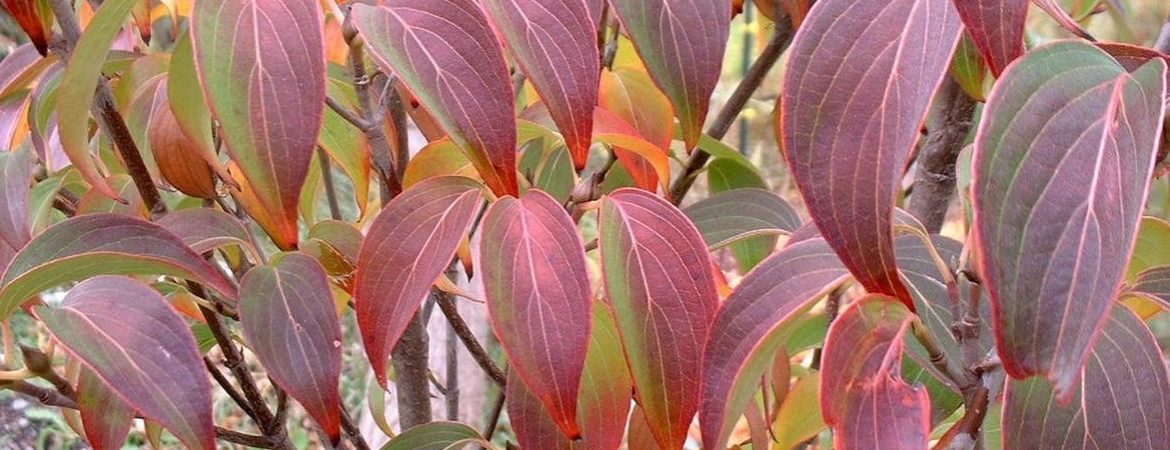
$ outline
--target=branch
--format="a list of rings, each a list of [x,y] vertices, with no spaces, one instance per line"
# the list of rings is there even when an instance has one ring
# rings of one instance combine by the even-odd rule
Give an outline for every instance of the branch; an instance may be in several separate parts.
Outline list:
[[[167,209],[134,141],[125,121],[117,109],[108,80],[103,74],[100,78],[92,108],[103,130],[110,135],[134,183],[151,215],[156,217],[166,213]],[[55,47],[62,62],[66,61],[82,35],[72,4],[69,0],[50,0],[51,7],[62,31],[63,46]]]
[[[952,77],[946,75],[937,97],[939,114],[935,119],[928,133],[924,147],[918,159],[918,165],[908,210],[911,214],[920,220],[928,233],[938,233],[943,226],[951,198],[955,191],[956,181],[956,162],[973,125],[973,116],[976,104],[975,100],[968,96]]]
[[[341,413],[342,413],[342,419],[341,423],[344,431],[356,450],[371,450],[368,444],[364,439],[360,431],[352,417],[343,406]]]
[[[365,120],[360,114],[349,109],[332,97],[326,96],[326,105],[336,112],[337,114],[363,132],[371,128],[370,123]]]
[[[437,298],[438,305],[454,331],[463,343],[473,358],[490,378],[501,387],[506,386],[507,380],[503,370],[499,368],[477,339],[458,311],[451,294],[436,289],[434,292]]]
[[[722,139],[756,90],[790,44],[796,31],[791,22],[785,17],[779,17],[776,22],[776,27],[770,40],[759,56],[742,79],[707,130],[707,134],[717,140]],[[696,149],[691,154],[682,171],[672,184],[670,190],[670,201],[679,205],[712,155]]]
[[[329,156],[322,147],[318,146],[317,151],[317,155],[322,173],[322,179],[330,212],[330,217],[334,220],[342,220],[342,216],[334,182]]]
[[[364,58],[364,42],[358,37],[356,29],[348,15],[342,28],[349,47],[349,58],[355,90],[361,110],[362,119],[368,126],[363,129],[376,167],[383,181],[383,203],[396,196],[403,190],[393,159],[393,150],[382,123],[385,114],[381,98],[374,100],[370,91],[372,80],[366,69]],[[403,129],[396,134],[404,135]]]

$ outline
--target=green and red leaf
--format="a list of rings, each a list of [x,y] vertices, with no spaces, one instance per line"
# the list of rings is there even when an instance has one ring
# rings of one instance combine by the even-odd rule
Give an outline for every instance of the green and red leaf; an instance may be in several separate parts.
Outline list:
[[[820,395],[822,413],[826,423],[834,429],[834,447],[844,449],[924,449],[929,447],[930,431],[930,400],[925,388],[908,386],[900,377],[904,337],[914,320],[914,315],[896,299],[880,294],[870,294],[851,305],[832,323],[823,349]]]
[[[249,231],[239,219],[225,212],[208,208],[189,208],[169,213],[155,222],[181,239],[183,243],[189,247],[195,252],[201,254],[225,245],[237,244],[247,248],[252,245]]]
[[[437,120],[453,140],[465,151],[490,189],[498,195],[517,195],[515,103],[511,80],[501,44],[484,14],[473,0],[387,0],[382,7],[354,4],[352,16],[374,59],[383,69],[395,73]]]
[[[720,248],[745,239],[758,236],[775,236],[781,234],[790,234],[802,225],[799,216],[790,204],[772,192],[757,188],[741,188],[718,193],[688,206],[684,211],[700,231],[710,249]],[[771,239],[771,244],[775,246],[775,239]],[[768,248],[769,255],[772,249]]]
[[[569,439],[580,437],[576,408],[580,382],[589,344],[592,308],[592,296],[584,249],[572,219],[561,204],[543,191],[532,189],[520,198],[505,197],[498,200],[488,209],[482,223],[477,267],[481,268],[488,307],[494,331],[509,358],[512,370],[532,394],[544,404],[552,418]]]
[[[122,448],[133,424],[135,411],[123,401],[116,394],[94,371],[83,367],[79,372],[77,384],[77,402],[87,442],[96,450],[117,450]]]
[[[185,322],[160,294],[141,282],[118,276],[99,276],[78,284],[65,297],[58,307],[36,307],[34,312],[61,345],[90,369],[126,403],[150,420],[160,423],[190,448],[210,450],[215,448],[211,388],[194,338]]]
[[[654,81],[668,97],[679,120],[682,133],[688,149],[694,148],[698,143],[707,114],[711,96],[722,72],[722,64],[729,34],[732,14],[730,1],[628,0],[612,0],[611,5]]]
[[[624,188],[602,199],[599,223],[599,240],[606,293],[615,313],[635,387],[635,398],[644,411],[651,430],[662,448],[681,448],[699,403],[703,352],[718,303],[718,297],[707,249],[697,229],[683,213],[666,201],[643,190]]]
[[[90,152],[89,115],[102,73],[102,68],[115,37],[122,28],[131,8],[136,0],[110,0],[101,5],[72,52],[63,74],[56,96],[56,109],[61,144],[69,160],[87,182],[100,192],[112,198],[119,198],[97,166]]]
[[[590,7],[585,0],[488,0],[483,2],[519,65],[535,88],[564,138],[576,169],[584,168],[590,150],[593,121],[593,108],[598,99],[600,57],[598,52],[596,19],[591,17]]]
[[[241,279],[239,316],[245,338],[273,381],[303,406],[336,445],[340,437],[341,399],[338,384],[340,379],[342,332],[326,273],[319,263],[311,257],[301,253],[288,253],[273,261],[270,265],[253,268]]]
[[[361,247],[356,274],[354,297],[357,320],[367,354],[379,383],[385,388],[388,381],[386,367],[388,357],[438,276],[447,268],[482,206],[481,185],[471,179],[450,176],[427,179],[404,192],[386,205],[373,222]]]
[[[670,101],[657,87],[645,71],[628,67],[621,67],[602,72],[598,105],[614,116],[631,125],[642,137],[662,150],[663,154],[668,154],[674,134],[673,110]],[[637,186],[653,192],[658,186],[657,173],[650,163],[643,158],[626,150],[617,147],[615,152],[619,162],[631,175]],[[596,123],[594,128],[601,127],[601,123]],[[614,128],[613,132],[621,132]]]
[[[34,238],[17,254],[0,281],[0,317],[6,317],[24,301],[49,288],[103,274],[152,274],[182,277],[203,283],[231,300],[236,299],[236,291],[230,282],[205,260],[189,248],[177,237],[156,224],[124,215],[100,213],[77,216],[50,227]]]
[[[1069,399],[1110,305],[1114,302],[1135,241],[1140,215],[1145,201],[1164,111],[1165,63],[1157,58],[1131,74],[1103,51],[1085,42],[1065,41],[1033,50],[1005,72],[990,96],[975,142],[973,192],[976,232],[982,255],[984,280],[994,307],[998,349],[1007,373],[1016,379],[1042,374],[1052,380],[1061,399]]]
[[[1013,61],[1024,53],[1024,44],[1025,24],[1029,7],[1029,0],[952,0],[980,53],[996,77]]]
[[[1039,378],[1008,381],[1002,414],[1004,448],[1058,448],[1067,450],[1090,449],[1163,449],[1170,446],[1170,381],[1157,341],[1149,329],[1132,311],[1121,305],[1115,305],[1107,316],[1099,337],[1095,342],[1080,381],[1074,388],[1071,402],[1062,402],[1047,381]]]
[[[42,56],[47,56],[49,52],[48,44],[52,33],[51,13],[45,0],[3,0],[0,4],[25,32],[31,42]]]
[[[778,128],[786,157],[816,225],[860,283],[870,292],[891,295],[914,307],[895,265],[892,216],[907,157],[918,140],[920,127],[934,93],[947,71],[961,28],[958,16],[949,2],[930,0],[897,0],[886,2],[857,2],[850,0],[824,0],[816,3],[794,40],[778,116]]]
[[[820,238],[800,242],[786,248],[767,259],[745,277],[719,309],[711,328],[711,337],[705,348],[701,408],[699,414],[705,448],[723,448],[736,420],[749,404],[762,376],[772,367],[772,362],[790,334],[793,318],[800,316],[825,294],[850,276],[832,249]]]
[[[578,419],[581,430],[581,440],[570,441],[551,418],[539,398],[533,395],[516,376],[514,371],[509,372],[507,400],[508,414],[520,445],[526,448],[549,450],[617,450],[622,445],[629,414],[632,384],[613,315],[603,304],[597,302],[594,306],[593,325],[589,347],[577,402]]]
[[[268,232],[282,249],[295,248],[298,240],[297,213],[298,202],[317,143],[325,107],[326,78],[322,11],[318,0],[201,0],[195,3],[190,28],[195,63],[207,103],[220,126],[223,140],[271,222]]]

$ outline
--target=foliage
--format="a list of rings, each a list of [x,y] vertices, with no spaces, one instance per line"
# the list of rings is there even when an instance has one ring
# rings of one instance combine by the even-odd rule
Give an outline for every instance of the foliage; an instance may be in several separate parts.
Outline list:
[[[1128,2],[1101,0],[351,0],[3,0],[0,4],[27,41],[0,61],[0,325],[3,335],[0,388],[41,404],[22,413],[107,450],[137,440],[211,450],[220,443],[279,449],[310,446],[368,448],[343,372],[372,368],[368,410],[391,449],[503,448],[548,449],[818,448],[861,449],[1170,448],[1170,377],[1157,331],[1170,302],[1170,234],[1165,211],[1170,92],[1170,22],[1152,46]],[[435,417],[432,394],[458,409],[460,391],[431,375],[426,320],[437,307],[451,328],[449,359],[466,349],[499,399],[483,417]],[[738,150],[723,140],[762,86],[778,93],[764,155],[745,155],[747,113]],[[753,63],[733,78],[724,55],[757,32],[766,42]],[[476,336],[457,304],[487,311],[492,336]],[[1090,32],[1105,17],[1127,31],[1119,42],[1098,42]],[[390,390],[398,410],[397,422],[384,418]],[[360,341],[357,365],[346,350]],[[245,420],[224,421],[224,407]],[[490,409],[488,398],[462,398]],[[294,402],[305,419],[289,419]]]

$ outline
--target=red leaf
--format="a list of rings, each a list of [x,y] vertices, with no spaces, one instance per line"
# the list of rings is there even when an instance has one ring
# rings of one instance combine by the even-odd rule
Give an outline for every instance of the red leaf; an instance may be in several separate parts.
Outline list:
[[[585,0],[489,0],[482,2],[502,33],[517,62],[537,91],[563,136],[577,170],[584,168],[590,150],[593,121],[593,108],[598,99],[599,70],[600,58],[597,43],[597,27]]]
[[[119,398],[92,370],[82,367],[77,382],[77,402],[87,442],[96,450],[114,450],[121,449],[133,424],[135,411]]]
[[[441,124],[453,140],[465,151],[488,185],[498,195],[518,195],[516,171],[516,136],[514,96],[507,65],[502,48],[484,14],[472,0],[387,0],[380,8],[355,3],[352,10],[354,22],[366,41],[372,57],[385,70],[394,72]]]
[[[738,417],[749,404],[761,378],[772,366],[772,361],[788,337],[790,320],[805,312],[828,291],[845,281],[849,274],[831,248],[820,238],[800,242],[786,248],[767,259],[745,277],[719,309],[711,328],[711,337],[705,349],[701,408],[699,414],[705,448],[722,448]]]
[[[871,294],[851,305],[831,325],[823,350],[820,396],[822,411],[826,424],[834,428],[834,447],[844,449],[926,449],[930,436],[930,400],[925,389],[908,385],[900,377],[904,336],[915,317],[898,300],[879,294]]]
[[[599,239],[606,292],[615,313],[635,386],[636,399],[646,415],[650,428],[662,448],[681,448],[699,403],[703,351],[718,302],[718,297],[706,247],[697,229],[677,208],[664,200],[643,190],[624,188],[602,199],[599,223]]]
[[[1006,66],[1024,53],[1024,41],[1025,25],[1029,4],[1028,0],[952,0],[981,54],[997,78]]]
[[[723,59],[729,33],[732,14],[730,1],[632,0],[610,0],[613,9],[654,81],[669,98],[679,121],[687,148],[693,148],[698,144],[709,107],[711,95],[721,75]]]
[[[636,186],[651,192],[656,192],[660,179],[653,163],[639,154],[623,147],[614,146],[614,152],[617,159],[629,172]],[[617,134],[635,137],[642,140],[642,133],[623,118],[605,109],[598,107],[594,112],[594,131],[598,134]],[[666,159],[669,154],[669,139],[666,146],[661,146],[661,142],[650,142],[656,150],[661,150],[662,159]]]
[[[593,329],[577,403],[578,417],[582,433],[581,441],[569,441],[549,415],[539,398],[533,395],[518,378],[515,371],[510,371],[507,387],[508,414],[520,445],[524,448],[547,450],[617,450],[622,444],[629,414],[632,385],[613,316],[603,304],[597,302],[594,306]],[[636,442],[631,441],[628,448],[646,448],[634,446]]]
[[[1157,341],[1149,329],[1131,310],[1117,304],[1108,315],[1099,338],[1095,342],[1081,381],[1076,387],[1072,402],[1059,402],[1049,384],[1043,379],[1013,380],[1008,382],[1005,397],[1002,423],[1004,448],[1058,448],[1066,450],[1091,449],[1137,449],[1160,450],[1170,447],[1170,383]]]
[[[6,317],[16,306],[39,292],[69,282],[79,281],[94,275],[107,274],[159,274],[183,277],[201,282],[231,300],[236,300],[236,290],[219,272],[200,256],[191,250],[177,237],[156,224],[124,215],[99,213],[77,216],[48,228],[25,245],[9,266],[0,281],[0,317]]]
[[[338,384],[340,378],[342,334],[328,279],[322,267],[312,258],[301,253],[289,253],[273,261],[270,265],[253,268],[241,279],[239,315],[244,337],[274,382],[300,403],[317,422],[336,446],[340,438],[341,401]]]
[[[991,94],[974,145],[973,205],[977,239],[981,248],[984,280],[993,304],[999,353],[1008,374],[1017,379],[1043,374],[1053,381],[1062,400],[1071,396],[1093,341],[1116,295],[1134,245],[1138,223],[1147,191],[1164,110],[1165,63],[1157,58],[1131,74],[1103,51],[1084,42],[1066,41],[1033,50],[1006,71]]]
[[[99,276],[78,284],[65,297],[58,308],[36,307],[35,313],[61,345],[90,369],[124,401],[148,419],[159,422],[188,447],[209,450],[215,448],[215,435],[213,426],[211,388],[195,340],[186,324],[159,293],[138,281],[118,276]]]
[[[494,330],[508,356],[513,369],[531,392],[542,401],[555,422],[570,440],[580,437],[576,409],[578,390],[589,344],[592,298],[584,250],[575,225],[563,206],[546,193],[532,189],[519,199],[504,197],[494,203],[484,216],[477,266],[482,268],[484,287]]]
[[[259,202],[258,207],[272,220],[267,230],[282,250],[295,248],[298,240],[297,211],[299,198],[317,144],[325,107],[326,74],[322,12],[318,0],[199,0],[191,16],[190,34],[194,49],[196,66],[206,99],[222,131],[221,135],[234,161],[238,164]]]
[[[653,83],[648,74],[640,70],[624,67],[602,73],[598,105],[630,125],[649,142],[662,149],[664,154],[668,154],[674,134],[673,111],[669,100]],[[652,165],[639,156],[621,148],[614,149],[618,160],[634,179],[636,186],[653,192],[657,189],[658,181],[656,172]],[[601,124],[595,115],[595,130],[600,132]],[[625,132],[615,128],[612,132]]]
[[[949,3],[932,0],[896,0],[885,2],[856,2],[852,0],[824,0],[816,3],[793,42],[777,123],[787,159],[817,227],[867,291],[895,296],[912,308],[912,301],[896,269],[891,222],[895,199],[908,154],[919,138],[920,127],[933,95],[946,72],[961,29],[957,15]]]
[[[450,176],[426,179],[390,201],[375,219],[361,248],[357,265],[354,296],[356,316],[368,357],[379,382],[385,388],[387,384],[386,361],[437,277],[448,267],[459,245],[467,234],[483,202],[479,184],[467,178]]]
[[[48,40],[52,30],[47,26],[45,14],[49,13],[43,6],[43,2],[36,0],[3,0],[2,5],[25,32],[37,50],[42,55],[48,55]]]

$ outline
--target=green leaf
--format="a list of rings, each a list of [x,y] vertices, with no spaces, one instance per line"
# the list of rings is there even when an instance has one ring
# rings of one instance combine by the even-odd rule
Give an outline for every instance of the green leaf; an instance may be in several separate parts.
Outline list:
[[[381,450],[454,450],[475,442],[488,449],[495,449],[493,445],[481,436],[476,430],[465,424],[456,422],[440,422],[429,423],[412,428],[390,440]]]
[[[73,50],[63,76],[57,98],[57,114],[61,143],[70,160],[85,180],[106,195],[117,199],[117,194],[107,183],[95,164],[89,151],[89,114],[99,82],[102,67],[116,34],[120,31],[136,0],[108,0],[99,7],[89,25]]]

